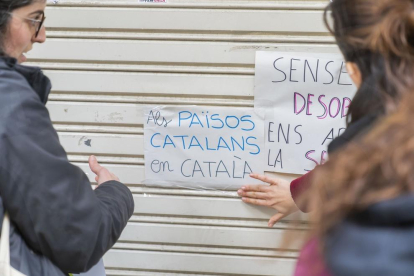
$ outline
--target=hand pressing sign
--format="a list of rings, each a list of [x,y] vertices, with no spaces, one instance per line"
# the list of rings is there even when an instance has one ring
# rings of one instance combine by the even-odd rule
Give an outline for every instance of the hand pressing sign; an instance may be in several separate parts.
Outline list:
[[[238,192],[244,202],[249,203],[256,205],[270,207],[278,211],[275,215],[271,217],[268,223],[268,227],[273,227],[276,222],[285,217],[299,210],[292,198],[290,190],[290,182],[282,179],[269,177],[264,175],[254,174],[249,175],[254,179],[258,179],[271,185],[270,186],[260,185],[247,185],[242,187]]]

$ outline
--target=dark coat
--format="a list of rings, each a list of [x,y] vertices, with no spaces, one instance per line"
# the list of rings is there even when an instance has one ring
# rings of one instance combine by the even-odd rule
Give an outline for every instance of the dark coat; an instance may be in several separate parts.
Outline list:
[[[333,275],[338,276],[409,276],[414,275],[414,248],[413,244],[414,238],[414,195],[406,195],[395,199],[386,201],[373,205],[365,211],[354,215],[341,223],[332,231],[325,241],[325,257],[326,263]]]
[[[86,271],[99,261],[106,251],[112,247],[119,237],[134,209],[133,197],[129,189],[120,182],[110,181],[100,185],[96,190],[92,190],[89,180],[83,171],[69,162],[65,151],[61,145],[56,132],[52,125],[48,111],[45,106],[51,86],[48,78],[37,68],[18,65],[14,59],[0,58],[0,195],[3,201],[4,209],[9,213],[12,223],[32,250],[48,258],[62,271],[76,273]]]

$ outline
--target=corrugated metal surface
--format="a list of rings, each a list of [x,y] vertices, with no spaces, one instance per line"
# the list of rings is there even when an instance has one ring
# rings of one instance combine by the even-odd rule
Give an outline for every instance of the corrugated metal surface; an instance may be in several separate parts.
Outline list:
[[[53,121],[71,161],[80,166],[91,176],[87,164],[88,154],[94,154],[129,186],[134,194],[136,205],[135,213],[117,245],[105,257],[108,275],[275,275],[286,276],[292,274],[298,245],[281,248],[283,233],[292,229],[286,222],[278,223],[274,229],[267,229],[267,219],[273,214],[272,210],[247,205],[241,202],[234,191],[223,192],[147,187],[141,185],[144,178],[143,133],[142,107],[146,104],[190,104],[220,106],[253,106],[254,66],[255,50],[270,50],[314,52],[337,52],[333,40],[326,32],[322,22],[322,10],[327,1],[195,0],[171,0],[166,4],[147,4],[134,0],[62,0],[48,6],[47,15],[48,41],[43,45],[37,45],[30,56],[30,63],[42,66],[54,85],[48,106]]]

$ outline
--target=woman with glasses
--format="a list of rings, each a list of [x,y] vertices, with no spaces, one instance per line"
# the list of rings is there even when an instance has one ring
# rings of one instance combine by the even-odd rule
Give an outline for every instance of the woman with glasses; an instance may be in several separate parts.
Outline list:
[[[52,125],[48,112],[45,106],[51,87],[49,79],[37,68],[20,65],[26,60],[25,53],[29,52],[35,43],[43,43],[46,39],[44,23],[46,0],[0,0],[0,223],[6,212],[11,219],[10,234],[10,252],[11,266],[26,275],[37,276],[54,276],[87,271],[98,262],[117,240],[133,212],[134,206],[132,195],[128,188],[119,182],[118,178],[99,164],[93,155],[89,160],[90,169],[96,174],[97,189],[93,190],[87,177],[79,168],[69,163],[65,152]]]

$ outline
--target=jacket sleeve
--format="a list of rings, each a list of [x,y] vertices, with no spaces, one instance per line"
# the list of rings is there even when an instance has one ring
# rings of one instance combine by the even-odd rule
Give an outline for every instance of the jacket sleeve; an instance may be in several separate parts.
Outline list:
[[[99,261],[106,251],[110,249],[117,240],[133,212],[134,206],[132,195],[128,188],[119,182],[113,181],[106,182],[93,191],[87,177],[82,170],[70,163],[53,127],[47,110],[25,79],[15,72],[1,72],[0,91],[0,192],[5,209],[9,212],[11,219],[21,233],[28,245],[35,251],[47,257],[63,271],[76,273],[86,271]]]
[[[308,206],[307,202],[306,201],[306,194],[310,193],[311,183],[311,179],[314,172],[314,170],[310,171],[306,174],[292,181],[290,187],[291,194],[294,201],[297,206],[301,211],[306,213],[311,211]]]

